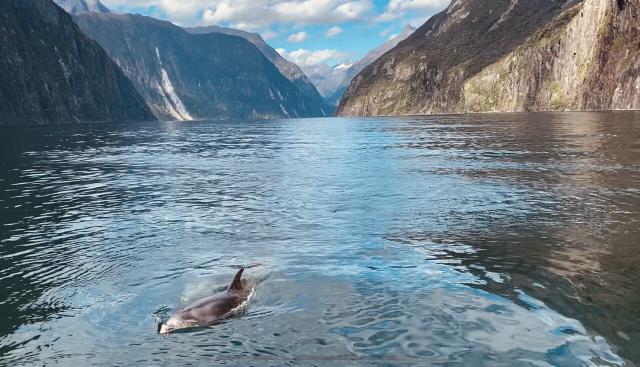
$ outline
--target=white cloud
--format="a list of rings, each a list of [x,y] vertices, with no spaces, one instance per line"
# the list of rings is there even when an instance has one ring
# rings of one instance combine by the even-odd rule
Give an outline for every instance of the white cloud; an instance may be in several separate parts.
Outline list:
[[[203,24],[222,24],[245,29],[259,29],[275,24],[301,25],[338,23],[362,19],[366,16],[371,16],[371,12],[374,8],[372,0],[101,0],[104,4],[113,9],[119,10],[134,9],[146,9],[147,13],[163,14],[171,21],[183,23],[188,25]]]
[[[325,32],[325,37],[330,38],[334,37],[342,33],[343,31],[344,30],[340,27],[338,26],[334,26],[330,28]]]
[[[311,50],[305,49],[299,49],[289,52],[284,49],[280,48],[276,50],[276,51],[289,60],[301,66],[312,66],[322,64],[328,61],[338,62],[344,59],[347,55],[343,52],[332,49]]]
[[[172,21],[179,23],[185,22],[188,23],[193,23],[193,20],[201,17],[203,9],[205,8],[208,1],[204,0],[101,0],[101,2],[111,9],[118,10],[133,9],[145,9],[151,14],[159,15],[157,10],[159,9]]]
[[[174,22],[186,25],[205,25],[218,24],[231,26],[248,30],[257,30],[276,24],[303,26],[317,24],[333,24],[345,22],[372,19],[382,22],[386,22],[398,19],[410,13],[411,16],[423,18],[447,6],[451,0],[389,0],[384,12],[378,16],[374,15],[375,8],[372,0],[101,0],[104,4],[115,10],[124,11],[128,9],[146,9],[146,13],[164,17]]]
[[[304,32],[300,32],[290,35],[287,39],[287,41],[290,43],[299,43],[304,41],[308,39],[308,33]]]
[[[414,12],[418,13],[423,12],[432,12],[441,10],[448,6],[451,2],[451,0],[390,0],[385,10],[385,12],[376,17],[376,21],[383,22],[393,21],[394,20],[403,17],[408,12]]]
[[[354,1],[342,4],[336,7],[335,11],[340,19],[351,20],[355,20],[359,18],[368,11],[372,9],[372,5],[370,1],[364,0],[360,0],[358,1]]]

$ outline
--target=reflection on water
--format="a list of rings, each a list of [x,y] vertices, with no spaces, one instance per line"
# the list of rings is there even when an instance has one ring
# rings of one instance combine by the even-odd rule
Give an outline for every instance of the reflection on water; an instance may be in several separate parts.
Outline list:
[[[0,139],[0,209],[0,365],[257,365],[274,366],[395,365],[540,366],[635,365],[640,359],[640,250],[640,113],[569,113],[449,116],[389,119],[340,119],[70,127],[33,130],[3,130]],[[243,315],[216,327],[164,337],[155,334],[155,320],[226,285],[238,264],[264,263],[248,273],[259,282],[252,303]]]

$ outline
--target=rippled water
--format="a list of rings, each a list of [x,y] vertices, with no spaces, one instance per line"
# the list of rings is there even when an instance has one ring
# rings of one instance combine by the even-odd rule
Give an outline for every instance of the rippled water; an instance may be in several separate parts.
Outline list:
[[[0,212],[0,365],[101,365],[365,366],[378,365],[543,366],[634,365],[640,358],[640,113],[569,113],[450,116],[391,119],[333,119],[222,123],[180,123],[0,130]],[[246,313],[215,327],[167,336],[156,335],[156,322],[182,306],[228,284],[239,264],[264,263],[248,273],[259,285]]]

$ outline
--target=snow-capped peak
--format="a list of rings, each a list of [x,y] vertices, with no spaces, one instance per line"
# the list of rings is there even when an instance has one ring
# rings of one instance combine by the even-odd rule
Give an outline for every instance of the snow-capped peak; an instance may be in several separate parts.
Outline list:
[[[347,62],[334,66],[333,70],[345,70],[351,68],[354,64],[354,62]]]

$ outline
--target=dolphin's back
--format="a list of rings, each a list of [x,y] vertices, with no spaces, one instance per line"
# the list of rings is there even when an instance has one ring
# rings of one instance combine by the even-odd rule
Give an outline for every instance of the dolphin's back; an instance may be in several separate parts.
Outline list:
[[[202,299],[188,306],[178,313],[183,320],[199,324],[210,324],[228,316],[231,312],[242,304],[246,299],[246,289],[247,285],[246,281],[242,279],[244,268],[241,268],[237,273],[226,291]]]
[[[206,323],[211,323],[226,317],[231,311],[240,306],[243,301],[243,298],[231,292],[223,292],[218,294],[202,299],[187,307],[180,312],[181,316],[183,320],[191,320]]]
[[[244,268],[239,270],[231,284],[226,291],[201,299],[179,311],[175,314],[164,324],[160,323],[158,331],[163,334],[179,329],[202,326],[210,326],[229,316],[248,299],[250,288],[246,280],[241,279]]]

